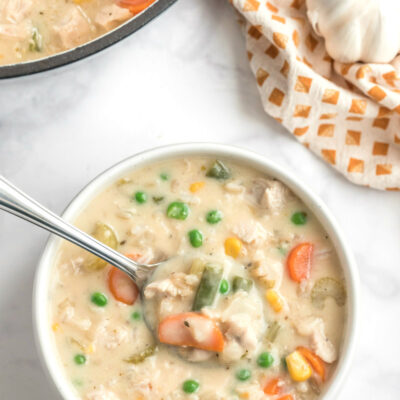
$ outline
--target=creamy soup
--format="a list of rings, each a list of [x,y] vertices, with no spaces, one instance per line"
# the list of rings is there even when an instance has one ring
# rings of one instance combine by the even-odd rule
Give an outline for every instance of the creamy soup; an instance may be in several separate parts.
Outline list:
[[[151,5],[156,0],[0,0],[0,64],[9,64],[41,58],[66,50],[73,48],[89,41],[113,29]]]
[[[89,400],[179,399],[236,400],[240,399],[307,400],[320,398],[329,382],[340,357],[346,313],[346,294],[343,273],[329,237],[308,208],[282,183],[254,170],[227,160],[216,160],[205,157],[168,160],[135,170],[120,179],[94,199],[78,218],[76,225],[113,248],[144,264],[167,259],[154,273],[141,291],[124,273],[71,244],[64,243],[60,248],[53,274],[49,297],[51,321],[55,345],[66,376],[80,399]]]

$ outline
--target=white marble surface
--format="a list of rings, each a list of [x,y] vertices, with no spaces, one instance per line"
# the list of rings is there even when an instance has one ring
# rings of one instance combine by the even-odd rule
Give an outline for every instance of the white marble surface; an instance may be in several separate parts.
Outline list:
[[[148,25],[137,34],[98,56],[47,76],[0,82],[0,172],[56,212],[60,212],[83,185],[110,165],[140,150],[169,143],[187,141],[214,141],[238,145],[257,151],[291,170],[318,193],[329,206],[339,221],[357,258],[361,275],[363,303],[361,333],[352,370],[340,396],[342,400],[381,399],[400,400],[400,194],[379,192],[352,185],[306,150],[263,112],[253,78],[248,67],[243,40],[234,13],[226,1],[210,0],[181,0],[160,18]],[[34,347],[31,318],[31,302],[32,282],[36,266],[47,237],[46,233],[11,216],[0,213],[0,400],[28,400],[57,399],[43,373]]]

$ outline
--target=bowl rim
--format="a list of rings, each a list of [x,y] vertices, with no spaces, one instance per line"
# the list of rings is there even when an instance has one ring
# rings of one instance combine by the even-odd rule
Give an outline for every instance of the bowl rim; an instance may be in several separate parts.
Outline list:
[[[344,273],[348,295],[347,312],[347,318],[342,346],[342,352],[331,382],[321,400],[334,400],[340,389],[348,373],[354,354],[358,332],[360,284],[358,271],[355,259],[344,236],[335,219],[327,207],[313,191],[290,172],[260,154],[235,146],[212,143],[183,143],[163,146],[140,152],[117,163],[95,177],[74,197],[61,216],[68,221],[73,221],[90,201],[124,174],[137,168],[160,161],[174,158],[200,155],[230,159],[240,164],[252,167],[259,171],[282,181],[302,200],[318,219],[328,234],[336,250]],[[38,264],[33,287],[33,319],[35,342],[41,362],[47,376],[64,400],[71,400],[77,398],[72,386],[65,377],[62,366],[55,351],[48,314],[48,293],[52,264],[55,255],[63,239],[50,235]]]
[[[157,0],[140,13],[132,17],[128,20],[110,31],[78,46],[40,59],[12,64],[0,65],[0,80],[28,76],[39,73],[48,71],[77,62],[98,53],[103,50],[124,39],[138,30],[165,11],[168,8],[178,0]]]

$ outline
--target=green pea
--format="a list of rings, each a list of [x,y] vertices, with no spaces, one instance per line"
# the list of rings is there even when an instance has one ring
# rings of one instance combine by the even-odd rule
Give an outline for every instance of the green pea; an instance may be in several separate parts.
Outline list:
[[[247,369],[241,369],[236,372],[236,378],[241,381],[245,381],[249,379],[251,376],[251,371]]]
[[[219,291],[222,294],[227,294],[229,291],[230,287],[229,282],[225,279],[223,279],[220,284]]]
[[[223,216],[221,211],[217,210],[213,210],[209,212],[208,212],[206,216],[206,219],[209,224],[216,224],[221,221]]]
[[[195,229],[190,231],[189,230],[188,237],[189,235],[189,240],[192,246],[195,248],[201,247],[203,243],[203,235],[199,230]]]
[[[307,221],[307,213],[303,212],[296,212],[292,214],[291,219],[292,223],[296,225],[305,225]]]
[[[99,292],[96,292],[92,294],[91,299],[92,303],[100,307],[103,307],[107,305],[108,301],[107,297],[103,294]]]
[[[85,355],[81,354],[76,354],[74,358],[74,362],[78,365],[82,365],[86,363],[86,359]]]
[[[184,220],[188,217],[189,213],[189,208],[186,203],[181,202],[178,201],[170,203],[167,209],[167,217],[180,220]]]
[[[147,194],[145,192],[139,191],[135,193],[135,199],[137,203],[142,204],[146,202],[147,200]]]
[[[268,352],[264,352],[260,354],[257,360],[257,363],[260,367],[264,368],[268,368],[273,364],[274,360],[273,356]]]
[[[131,314],[131,318],[136,321],[139,321],[141,319],[141,315],[140,312],[136,311]]]
[[[161,180],[166,181],[169,179],[169,175],[166,173],[161,173],[160,176]]]
[[[183,383],[182,388],[185,393],[194,393],[198,390],[200,385],[199,384],[196,380],[187,380]]]

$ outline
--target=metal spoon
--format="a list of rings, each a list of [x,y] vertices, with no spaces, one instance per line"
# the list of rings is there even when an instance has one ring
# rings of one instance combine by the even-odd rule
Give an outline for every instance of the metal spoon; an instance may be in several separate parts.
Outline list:
[[[47,230],[75,244],[106,261],[126,273],[136,282],[139,287],[143,285],[153,272],[162,262],[148,265],[138,263],[128,258],[95,239],[72,225],[66,222],[58,216],[28,196],[5,179],[4,177],[0,176],[0,208]]]

